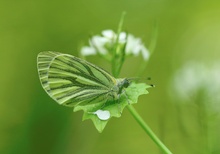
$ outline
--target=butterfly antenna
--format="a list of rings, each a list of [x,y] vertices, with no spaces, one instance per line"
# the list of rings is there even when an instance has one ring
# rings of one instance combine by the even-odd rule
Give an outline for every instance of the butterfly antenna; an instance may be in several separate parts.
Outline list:
[[[128,78],[128,80],[129,82],[143,80],[151,80],[151,77],[142,78],[136,77],[131,77],[133,78]],[[153,84],[148,84],[149,86],[154,87],[156,86]]]
[[[153,84],[148,84],[152,87],[155,87],[155,85]]]
[[[143,80],[151,80],[151,77],[142,78],[138,77],[132,77],[127,79],[130,81],[134,81]]]

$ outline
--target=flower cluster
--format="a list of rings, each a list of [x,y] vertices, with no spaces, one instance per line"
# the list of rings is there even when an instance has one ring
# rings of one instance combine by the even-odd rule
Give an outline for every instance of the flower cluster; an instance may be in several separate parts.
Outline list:
[[[112,30],[106,30],[102,31],[101,35],[96,35],[91,38],[89,42],[89,46],[86,46],[82,47],[81,52],[80,50],[81,55],[86,56],[90,55],[94,55],[98,54],[105,55],[110,54],[111,56],[111,51],[115,50],[114,49],[115,43],[117,38],[117,34]],[[137,56],[140,54],[142,54],[144,60],[146,61],[148,60],[150,56],[150,52],[148,50],[144,45],[141,39],[139,38],[134,37],[132,34],[128,34],[124,32],[119,33],[118,42],[121,45],[125,45],[126,43],[125,50],[126,55],[132,55]]]

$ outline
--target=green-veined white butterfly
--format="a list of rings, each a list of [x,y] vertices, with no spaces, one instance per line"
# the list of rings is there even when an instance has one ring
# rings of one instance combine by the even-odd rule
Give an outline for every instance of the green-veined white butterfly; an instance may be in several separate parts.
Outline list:
[[[130,80],[126,78],[122,79],[117,79],[110,75],[108,72],[97,66],[84,60],[71,55],[57,52],[50,51],[46,51],[38,54],[37,62],[39,75],[42,86],[49,95],[53,99],[60,104],[67,106],[73,107],[77,105],[81,105],[81,106],[94,103],[101,103],[105,104],[108,99],[118,100],[123,92],[130,84]]]

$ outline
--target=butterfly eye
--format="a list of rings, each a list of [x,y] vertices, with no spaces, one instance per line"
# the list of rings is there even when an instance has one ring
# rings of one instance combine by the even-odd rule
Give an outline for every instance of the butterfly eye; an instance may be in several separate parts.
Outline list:
[[[126,79],[124,81],[124,87],[126,88],[130,85],[130,81]]]

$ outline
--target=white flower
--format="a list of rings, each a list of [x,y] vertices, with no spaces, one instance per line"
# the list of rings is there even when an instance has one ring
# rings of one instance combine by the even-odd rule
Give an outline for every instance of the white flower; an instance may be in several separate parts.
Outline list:
[[[176,73],[173,79],[172,86],[172,91],[171,95],[172,95],[177,98],[183,102],[195,101],[197,101],[193,99],[197,99],[200,98],[200,102],[206,104],[211,106],[209,107],[219,108],[220,106],[220,65],[215,65],[210,68],[201,64],[195,63],[189,63],[186,65]],[[214,106],[218,104],[218,107]]]
[[[102,35],[106,38],[110,39],[110,40],[115,38],[116,36],[113,30],[104,30],[103,32],[102,30]]]
[[[147,48],[143,45],[142,40],[139,38],[135,38],[132,34],[128,34],[128,36],[126,48],[126,53],[128,54],[132,54],[136,56],[138,56],[140,53],[141,52],[144,59],[144,60],[148,60],[150,55],[150,53]]]
[[[105,47],[105,44],[108,43],[109,40],[107,38],[99,36],[93,36],[90,41],[90,45],[96,52],[100,52],[100,54],[106,54],[108,52]]]
[[[126,41],[126,33],[125,32],[121,32],[119,36],[119,42],[121,43],[125,43]],[[128,36],[130,35],[129,33]]]
[[[113,47],[117,37],[117,34],[112,30],[106,30],[102,31],[102,36],[96,35],[91,38],[89,47],[83,47],[81,50],[81,54],[85,56],[97,54],[98,53],[104,55],[108,54]],[[125,44],[126,42],[126,46],[125,51],[126,55],[132,55],[137,56],[141,54],[142,54],[144,60],[146,61],[148,60],[150,56],[150,52],[148,50],[144,45],[141,39],[139,38],[134,37],[132,34],[126,34],[125,32],[121,32],[119,35],[119,43],[121,44]],[[127,37],[127,41],[126,39]]]
[[[96,50],[92,47],[84,46],[83,48],[82,46],[81,53],[83,56],[94,55],[96,54]]]

